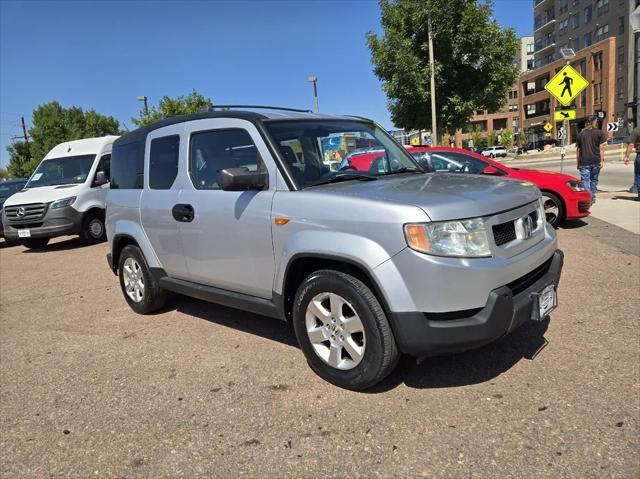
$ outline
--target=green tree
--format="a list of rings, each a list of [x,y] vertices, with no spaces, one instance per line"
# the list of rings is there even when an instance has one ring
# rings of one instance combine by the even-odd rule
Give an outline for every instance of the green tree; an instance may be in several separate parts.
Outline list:
[[[481,125],[475,124],[471,133],[471,138],[473,142],[474,147],[479,147],[483,145],[481,145],[482,139],[482,130],[480,126]]]
[[[497,143],[497,136],[496,132],[492,130],[492,131],[489,132],[487,139],[488,146],[495,146]]]
[[[32,126],[29,130],[31,140],[28,145],[24,142],[15,142],[7,147],[10,156],[8,168],[9,175],[17,177],[26,177],[30,175],[50,149],[59,143],[85,138],[120,134],[118,120],[110,116],[104,116],[91,109],[86,111],[78,107],[63,108],[57,100],[46,104],[38,106],[32,113]]]
[[[144,108],[140,110],[138,118],[132,118],[132,122],[138,127],[147,125],[164,118],[177,115],[181,115],[195,113],[199,112],[208,107],[214,107],[210,98],[205,97],[201,94],[193,90],[189,95],[172,98],[166,95],[161,99],[157,107],[153,106],[146,112]]]
[[[509,129],[504,129],[502,133],[501,132],[500,144],[505,147],[508,151],[510,151],[514,144],[514,136],[513,132]]]
[[[381,81],[388,98],[390,111],[395,125],[407,129],[427,129],[431,128],[430,76],[428,38],[428,19],[431,23],[435,58],[436,114],[439,130],[451,133],[464,126],[475,110],[494,112],[503,106],[505,97],[517,78],[517,68],[513,63],[517,50],[516,35],[512,29],[503,29],[492,17],[493,4],[490,0],[480,3],[476,0],[380,0],[383,35],[379,36],[372,32],[367,33],[367,40],[375,73]]]
[[[4,168],[0,167],[0,180],[8,179],[9,177],[8,171]]]

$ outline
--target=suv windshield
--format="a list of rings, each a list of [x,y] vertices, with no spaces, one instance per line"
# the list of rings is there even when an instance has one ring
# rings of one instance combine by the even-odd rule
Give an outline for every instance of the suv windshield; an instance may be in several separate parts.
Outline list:
[[[79,156],[74,156],[50,159],[44,160],[38,167],[24,188],[33,188],[47,186],[67,184],[78,184],[82,183],[86,180],[96,155],[81,155]]]
[[[397,173],[422,171],[409,154],[384,131],[371,122],[352,120],[313,120],[279,121],[264,122],[274,138],[298,188],[351,179],[373,179],[377,177]]]

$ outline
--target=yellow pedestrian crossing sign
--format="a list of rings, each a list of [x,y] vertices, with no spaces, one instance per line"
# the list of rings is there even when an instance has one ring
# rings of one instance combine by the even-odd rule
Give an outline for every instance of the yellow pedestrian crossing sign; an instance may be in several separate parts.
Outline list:
[[[550,123],[546,123],[543,128],[548,134],[553,128],[553,127]]]
[[[569,65],[565,65],[544,87],[560,104],[564,106],[568,105],[587,87],[589,83],[579,72]]]
[[[567,120],[575,120],[576,116],[576,110],[555,110],[554,115],[554,120],[557,122]]]

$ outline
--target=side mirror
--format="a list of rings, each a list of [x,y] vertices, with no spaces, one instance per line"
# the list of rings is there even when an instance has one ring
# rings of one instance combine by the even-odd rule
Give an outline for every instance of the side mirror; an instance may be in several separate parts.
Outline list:
[[[96,174],[94,182],[94,186],[101,186],[105,184],[109,183],[109,181],[106,176],[106,173],[103,171],[98,171]]]
[[[499,169],[492,166],[488,166],[483,170],[483,174],[486,175],[494,175],[498,176],[503,174],[502,173]]]
[[[231,168],[220,170],[218,181],[220,188],[225,191],[234,191],[261,190],[267,185],[267,176],[266,172],[256,171],[251,171],[246,168]]]

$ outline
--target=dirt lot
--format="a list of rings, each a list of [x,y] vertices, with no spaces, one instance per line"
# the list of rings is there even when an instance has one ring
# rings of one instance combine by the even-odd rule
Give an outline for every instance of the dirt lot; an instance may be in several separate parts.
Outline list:
[[[343,391],[322,381],[311,372],[296,346],[292,331],[285,323],[177,296],[163,313],[143,318],[130,311],[106,262],[107,245],[85,247],[75,240],[60,239],[41,252],[0,245],[0,456],[1,478],[60,477],[345,477],[639,477],[640,259],[577,228],[558,231],[566,257],[558,308],[548,324],[528,324],[510,336],[477,351],[415,363],[406,359],[382,386],[366,393]]]

